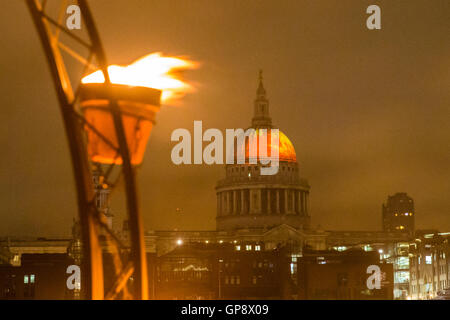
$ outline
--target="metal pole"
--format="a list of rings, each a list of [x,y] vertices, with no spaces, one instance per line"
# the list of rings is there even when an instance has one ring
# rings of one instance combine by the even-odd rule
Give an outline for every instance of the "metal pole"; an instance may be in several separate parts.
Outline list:
[[[131,256],[134,266],[134,298],[139,299],[148,300],[148,280],[144,238],[143,223],[138,206],[137,189],[136,185],[135,172],[132,166],[121,115],[119,107],[115,98],[113,90],[111,90],[111,83],[107,68],[108,65],[100,38],[86,0],[79,0],[80,9],[82,13],[89,34],[95,47],[92,49],[97,53],[97,57],[105,78],[105,85],[109,91],[111,112],[115,126],[117,138],[119,143],[119,148],[122,160],[122,166],[125,182],[125,187],[127,199],[127,206],[129,218],[131,245]]]
[[[72,167],[76,185],[78,207],[80,222],[83,226],[89,226],[82,229],[83,244],[82,287],[88,299],[103,299],[103,281],[93,281],[96,279],[103,279],[102,258],[100,245],[98,239],[98,231],[93,223],[95,211],[89,202],[94,199],[94,192],[91,180],[92,176],[89,165],[88,158],[84,144],[82,133],[82,129],[74,113],[72,104],[73,100],[73,94],[68,76],[61,56],[55,47],[56,43],[51,40],[51,31],[47,22],[42,15],[42,9],[38,0],[27,0],[27,5],[29,9],[46,55],[54,83],[67,136],[72,163]]]

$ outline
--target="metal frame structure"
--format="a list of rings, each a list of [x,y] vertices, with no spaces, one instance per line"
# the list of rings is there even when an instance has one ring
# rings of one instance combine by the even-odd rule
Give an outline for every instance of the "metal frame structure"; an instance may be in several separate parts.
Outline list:
[[[136,186],[135,167],[132,166],[120,111],[112,89],[107,67],[107,59],[93,17],[86,0],[77,0],[84,27],[87,31],[88,40],[84,40],[62,23],[67,6],[66,0],[60,0],[58,17],[53,19],[46,9],[48,5],[46,0],[26,0],[27,5],[47,58],[57,95],[68,141],[77,193],[77,199],[81,231],[83,252],[81,282],[82,289],[87,299],[148,299],[148,284],[142,216],[139,211]],[[125,183],[130,245],[124,244],[107,225],[105,217],[100,214],[95,204],[95,193],[93,183],[92,164],[88,157],[85,132],[86,125],[107,143],[113,146],[118,157],[123,160],[119,172]],[[84,69],[83,74],[90,69],[101,69],[105,79],[104,85],[109,95],[109,104],[114,124],[118,145],[111,143],[85,119],[79,109],[79,88],[82,78],[70,73],[65,59],[67,55],[81,63]],[[109,250],[113,257],[115,276],[109,289],[104,289],[103,254],[104,243],[100,240],[102,235],[107,239]],[[61,41],[61,34],[88,51],[86,56]],[[110,165],[103,176],[111,187],[115,186],[111,179],[114,165]],[[132,285],[129,284],[132,277]]]

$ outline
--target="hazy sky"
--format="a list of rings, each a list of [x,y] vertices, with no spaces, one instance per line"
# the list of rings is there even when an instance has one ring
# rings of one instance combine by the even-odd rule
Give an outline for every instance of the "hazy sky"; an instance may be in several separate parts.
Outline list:
[[[324,229],[381,230],[381,206],[389,194],[406,191],[416,202],[416,227],[450,231],[450,89],[450,4],[448,0],[398,1],[332,1],[180,0],[128,1],[94,0],[92,8],[110,63],[126,64],[148,53],[158,51],[173,55],[185,55],[202,63],[201,68],[189,73],[189,79],[197,84],[197,91],[184,98],[182,107],[163,106],[158,116],[139,175],[141,205],[147,229],[214,229],[216,209],[215,183],[224,176],[223,166],[176,166],[170,162],[171,132],[177,128],[193,129],[193,120],[203,120],[203,128],[248,128],[252,116],[258,69],[263,68],[273,122],[293,141],[302,174],[311,183],[310,206],[313,225],[320,224]],[[70,160],[58,104],[45,57],[24,1],[0,0],[0,113],[1,117],[0,198],[0,235],[69,235],[73,217],[77,214]],[[370,31],[366,28],[366,7],[378,3],[382,12],[382,30]]]

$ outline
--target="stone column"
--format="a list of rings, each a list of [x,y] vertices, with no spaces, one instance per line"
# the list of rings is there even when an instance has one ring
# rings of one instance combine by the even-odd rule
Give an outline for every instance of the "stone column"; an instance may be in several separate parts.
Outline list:
[[[225,216],[227,213],[227,201],[226,192],[222,192],[221,194],[222,200],[222,212]]]
[[[280,209],[279,202],[280,202],[279,189],[274,190],[276,191],[276,206],[275,213],[278,214],[280,213]]]
[[[308,216],[308,194],[310,193],[306,192],[305,193],[305,215]]]
[[[262,189],[260,189],[262,188],[258,189],[258,204],[259,202],[258,213],[261,214],[262,214],[262,206],[263,208],[262,201]]]
[[[267,191],[267,214],[271,214],[271,189],[266,189]]]
[[[295,190],[291,190],[291,195],[289,201],[290,199],[291,207],[291,213],[294,214],[295,214],[295,192],[296,192]]]
[[[253,214],[254,209],[253,200],[253,189],[249,189],[249,214]]]
[[[243,188],[240,192],[241,196],[241,204],[240,213],[241,215],[245,213],[245,193]]]
[[[305,191],[301,192],[303,193],[303,214],[306,215],[306,193]]]
[[[237,191],[235,190],[233,190],[233,214],[237,214],[238,212],[237,203],[238,205],[237,196]]]
[[[220,216],[222,215],[221,208],[221,194],[219,193],[217,193],[217,215]]]
[[[301,189],[300,194],[300,211],[301,215],[304,215],[304,193]]]
[[[286,189],[282,190],[284,191],[284,203],[285,211],[284,213],[286,214],[290,213],[289,210],[289,194],[288,189]]]

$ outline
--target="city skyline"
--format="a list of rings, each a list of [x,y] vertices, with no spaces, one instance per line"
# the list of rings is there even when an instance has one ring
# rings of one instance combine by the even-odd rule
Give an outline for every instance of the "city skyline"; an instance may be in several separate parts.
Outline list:
[[[189,4],[180,1],[175,8],[171,2],[153,4],[148,16],[140,17],[131,23],[124,19],[148,8],[145,2],[142,7],[129,5],[123,19],[119,2],[97,1],[93,6],[112,63],[127,63],[149,52],[160,51],[189,56],[202,64],[200,68],[186,75],[196,85],[197,91],[185,97],[180,107],[163,106],[158,116],[139,175],[139,192],[146,229],[210,230],[215,228],[216,200],[214,186],[224,175],[224,166],[175,166],[170,159],[170,133],[176,128],[192,128],[193,120],[202,120],[206,128],[247,128],[250,122],[257,83],[257,70],[263,67],[273,123],[285,132],[295,146],[301,174],[311,183],[310,208],[313,228],[319,224],[326,230],[381,230],[381,207],[388,196],[404,191],[415,200],[416,229],[450,230],[448,191],[450,187],[449,155],[446,146],[449,130],[445,116],[448,112],[448,62],[446,58],[450,42],[445,31],[449,23],[444,13],[450,5],[443,1],[430,9],[423,1],[411,2],[408,13],[400,5],[384,2],[383,29],[375,34],[365,29],[364,3],[312,5],[305,2],[277,5],[270,3]],[[7,2],[6,6],[24,19],[22,25],[4,36],[8,46],[0,53],[4,61],[14,62],[3,66],[1,105],[6,123],[2,128],[2,144],[8,151],[2,158],[2,221],[0,235],[17,235],[52,236],[70,234],[72,220],[77,214],[68,150],[53,88],[42,51],[23,2]],[[4,17],[0,25],[17,24],[14,17]],[[222,23],[212,25],[211,30],[205,30],[204,25],[219,17]],[[286,34],[279,36],[271,27],[273,22]],[[124,213],[116,212],[118,220]]]

